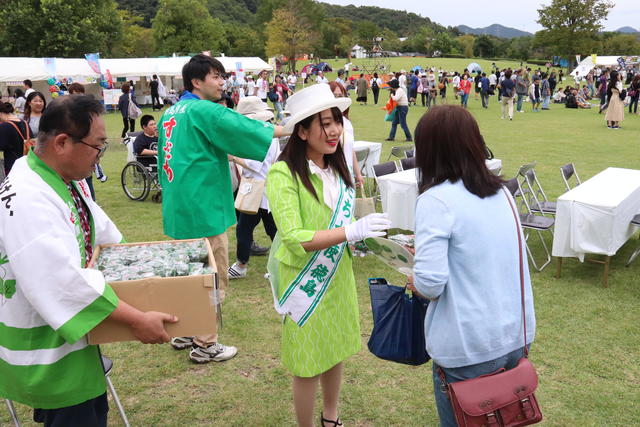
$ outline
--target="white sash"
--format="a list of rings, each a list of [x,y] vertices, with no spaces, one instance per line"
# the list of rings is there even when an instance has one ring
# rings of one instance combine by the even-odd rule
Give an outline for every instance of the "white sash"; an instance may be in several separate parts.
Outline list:
[[[279,314],[290,316],[301,328],[312,315],[325,294],[331,282],[346,248],[347,242],[343,243],[315,252],[312,257],[298,275],[287,288],[282,297],[278,301],[274,291],[274,305]],[[340,179],[340,193],[337,204],[328,228],[330,229],[342,227],[350,223],[352,217],[354,201],[354,189],[348,187]]]

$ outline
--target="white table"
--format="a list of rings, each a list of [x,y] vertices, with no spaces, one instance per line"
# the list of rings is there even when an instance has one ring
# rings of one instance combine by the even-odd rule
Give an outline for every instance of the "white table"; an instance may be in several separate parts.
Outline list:
[[[583,260],[586,253],[612,256],[631,236],[635,230],[630,224],[631,219],[640,212],[640,170],[608,168],[558,198],[552,254],[559,257],[577,257]]]
[[[364,159],[364,167],[363,172],[364,176],[372,177],[374,176],[373,169],[373,165],[380,163],[380,159],[382,148],[382,143],[375,142],[361,141],[354,141],[353,146],[355,152],[363,151],[368,148],[369,152],[368,156]],[[362,168],[362,163],[359,163],[360,167]]]
[[[394,228],[399,228],[405,230],[414,230],[415,224],[415,206],[418,195],[417,172],[418,169],[410,169],[408,170],[399,172],[379,177],[377,181],[380,191],[382,208],[383,212],[387,212]],[[498,174],[502,167],[502,163],[500,159],[486,160],[487,167],[494,173]]]
[[[558,257],[558,276],[561,268],[561,257],[576,257],[583,261],[585,254],[598,254],[605,255],[605,271],[604,282],[606,286],[609,260],[632,235],[636,229],[630,225],[631,219],[640,212],[640,170],[608,168],[558,198],[553,242],[552,255]]]

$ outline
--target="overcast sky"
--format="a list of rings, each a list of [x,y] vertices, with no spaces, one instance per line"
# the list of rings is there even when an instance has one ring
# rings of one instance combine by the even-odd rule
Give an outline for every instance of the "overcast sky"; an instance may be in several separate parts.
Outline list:
[[[413,0],[400,2],[396,0],[370,0],[366,1],[354,0],[320,0],[329,3],[342,5],[375,6],[392,9],[398,8],[418,14],[444,26],[455,26],[464,24],[474,28],[485,27],[495,23],[534,33],[542,28],[535,22],[538,18],[537,9],[544,5],[550,4],[551,0],[534,2],[518,0],[500,2],[476,0],[433,1]],[[608,19],[604,24],[605,30],[615,30],[624,26],[630,26],[640,30],[640,0],[614,0],[616,6],[610,10]]]

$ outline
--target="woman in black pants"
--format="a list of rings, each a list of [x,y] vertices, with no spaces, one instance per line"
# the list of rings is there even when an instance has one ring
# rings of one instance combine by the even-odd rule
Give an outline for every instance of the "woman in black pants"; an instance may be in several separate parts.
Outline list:
[[[134,103],[134,104],[138,105],[135,99],[131,94],[131,89],[129,83],[124,83],[121,88],[122,94],[119,99],[118,103],[118,107],[122,115],[123,119],[123,124],[124,126],[121,135],[123,139],[128,131],[135,132],[135,119],[129,118],[129,100],[131,99]]]
[[[371,87],[373,94],[374,100],[374,104],[377,106],[380,89],[381,81],[378,76],[377,72],[373,72],[373,77],[370,82]]]

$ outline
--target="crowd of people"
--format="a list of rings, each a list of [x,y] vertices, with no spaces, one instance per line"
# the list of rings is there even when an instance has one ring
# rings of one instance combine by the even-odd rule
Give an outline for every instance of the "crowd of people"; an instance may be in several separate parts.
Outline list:
[[[514,111],[523,113],[527,98],[534,112],[551,109],[552,100],[569,108],[585,108],[598,95],[609,128],[620,128],[627,96],[629,111],[637,112],[640,74],[633,75],[623,88],[623,75],[614,69],[592,74],[584,87],[563,86],[563,79],[554,72],[527,69],[450,73],[432,68],[383,75],[358,73],[347,79],[343,70],[333,82],[318,71],[316,83],[299,90],[297,72],[243,76],[228,75],[219,60],[196,54],[182,69],[184,89],[177,104],[167,107],[158,121],[151,115],[140,116],[141,133],[132,144],[134,153],[157,170],[162,190],[163,232],[173,239],[208,238],[218,270],[221,303],[225,298],[229,280],[246,278],[251,256],[269,251],[268,272],[276,311],[282,316],[281,362],[291,372],[293,405],[298,426],[314,426],[316,392],[319,384],[323,395],[320,425],[342,426],[339,410],[345,360],[361,350],[358,303],[350,243],[384,235],[392,225],[386,214],[375,213],[354,219],[355,188],[364,184],[354,150],[354,127],[349,118],[352,89],[358,103],[367,106],[369,89],[378,105],[380,91],[388,87],[392,117],[388,140],[393,141],[399,124],[407,141],[414,142],[419,191],[416,213],[415,266],[407,288],[430,301],[425,324],[426,347],[433,361],[434,400],[442,426],[457,425],[442,380],[452,383],[514,367],[535,337],[535,315],[528,266],[514,255],[525,251],[518,217],[511,212],[513,202],[501,179],[485,167],[485,144],[468,104],[472,90],[484,109],[497,95],[503,119],[513,120]],[[0,211],[0,261],[3,304],[10,309],[0,311],[0,322],[18,331],[0,335],[0,378],[0,396],[34,407],[34,419],[47,425],[106,425],[107,402],[99,350],[83,337],[105,319],[126,323],[142,343],[170,343],[176,350],[187,349],[193,363],[223,362],[236,356],[238,348],[220,343],[217,331],[205,336],[169,337],[163,324],[180,321],[169,313],[142,312],[118,299],[100,271],[87,268],[95,245],[122,242],[123,235],[91,196],[88,181],[108,146],[102,105],[80,87],[50,103],[25,80],[25,91],[16,91],[16,104],[0,103],[0,147],[4,151],[7,176],[0,186],[4,209]],[[246,180],[265,184],[255,213],[236,211],[233,201]],[[129,114],[129,102],[136,102],[129,83],[124,83],[119,105],[123,120],[123,137],[136,126]],[[261,221],[272,243],[270,250],[256,246],[252,234]],[[511,290],[523,277],[527,335],[523,341],[520,295]],[[406,120],[410,107],[418,107],[418,97],[424,110],[413,135]],[[236,261],[229,266],[228,232],[236,224]],[[157,83],[152,86],[153,110],[159,108]],[[447,104],[448,87],[460,105]],[[476,283],[479,276],[488,277],[479,291]]]

